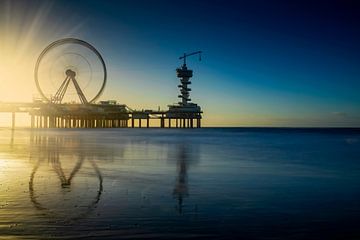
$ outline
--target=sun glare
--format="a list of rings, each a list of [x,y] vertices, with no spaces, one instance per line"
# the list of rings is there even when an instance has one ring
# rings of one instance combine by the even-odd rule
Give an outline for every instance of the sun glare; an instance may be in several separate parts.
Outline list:
[[[28,50],[24,48],[20,41],[16,41],[15,36],[13,39],[6,37],[1,41],[0,48],[0,101],[31,101],[31,99],[33,88],[33,62],[34,62],[30,54],[28,54]],[[2,36],[7,34],[1,33]],[[9,36],[13,33],[8,33]]]
[[[47,5],[30,14],[27,7],[17,8],[16,1],[5,1],[0,3],[0,92],[0,101],[27,102],[32,101],[33,94],[36,93],[33,72],[36,59],[39,52],[39,44],[44,22],[45,18],[51,8]]]
[[[15,59],[10,59],[12,58],[7,56],[4,58],[3,56],[0,60],[1,84],[0,96],[1,101],[23,101],[30,100],[31,96],[32,86],[31,88],[32,80],[31,82],[32,73],[31,66],[28,65],[27,61],[18,61]]]

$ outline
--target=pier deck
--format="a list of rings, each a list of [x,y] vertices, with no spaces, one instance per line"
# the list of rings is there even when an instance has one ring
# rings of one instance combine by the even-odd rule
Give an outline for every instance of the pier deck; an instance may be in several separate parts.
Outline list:
[[[122,104],[59,104],[40,102],[35,102],[31,103],[25,102],[0,102],[0,112],[12,114],[12,128],[15,128],[16,118],[16,113],[29,113],[31,118],[30,126],[33,128],[105,128],[150,127],[150,121],[152,122],[151,126],[157,126],[161,128],[170,128],[174,127],[179,128],[186,128],[201,127],[201,111],[173,110],[160,111],[158,110],[133,110]],[[142,123],[145,121],[144,126]]]

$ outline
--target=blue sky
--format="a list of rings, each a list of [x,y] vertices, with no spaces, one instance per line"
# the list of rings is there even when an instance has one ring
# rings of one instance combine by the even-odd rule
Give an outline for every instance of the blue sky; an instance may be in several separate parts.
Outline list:
[[[30,52],[33,60],[50,41],[65,37],[75,37],[84,39],[94,45],[102,54],[107,64],[109,72],[109,80],[102,99],[115,99],[135,108],[165,108],[169,104],[177,102],[177,81],[174,70],[182,63],[177,58],[184,52],[202,50],[204,54],[201,63],[196,57],[189,59],[188,66],[194,70],[191,98],[203,108],[205,125],[212,126],[360,126],[360,82],[359,53],[360,31],[358,27],[360,20],[360,4],[354,1],[91,1],[15,1],[3,1],[12,6],[6,12],[10,19],[25,19],[20,30],[13,34],[17,35],[20,42],[27,25],[39,16],[33,40],[36,44]],[[19,13],[27,13],[23,16]]]

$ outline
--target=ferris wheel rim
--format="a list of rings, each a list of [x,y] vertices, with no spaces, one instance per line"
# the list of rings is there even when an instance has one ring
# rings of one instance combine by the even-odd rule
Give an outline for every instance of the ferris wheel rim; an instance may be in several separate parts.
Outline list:
[[[105,62],[100,53],[96,48],[89,43],[83,40],[75,38],[64,38],[55,41],[48,45],[40,54],[36,62],[35,68],[34,70],[34,74],[36,86],[40,94],[46,102],[51,102],[51,101],[45,94],[41,88],[39,81],[38,71],[42,60],[47,53],[52,49],[65,44],[77,44],[87,48],[93,52],[98,58],[99,59],[104,72],[103,77],[103,82],[100,89],[94,97],[90,100],[87,102],[90,104],[92,103],[100,97],[103,92],[106,85],[107,79],[107,71],[106,67]]]

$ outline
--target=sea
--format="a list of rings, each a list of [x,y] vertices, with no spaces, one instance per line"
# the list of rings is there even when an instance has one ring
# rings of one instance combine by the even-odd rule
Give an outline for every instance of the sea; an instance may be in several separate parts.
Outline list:
[[[0,128],[0,239],[267,239],[360,239],[360,129],[340,128],[255,128],[143,129],[14,129]]]

